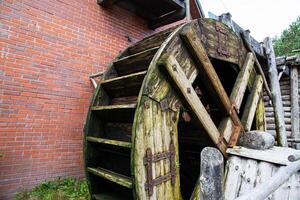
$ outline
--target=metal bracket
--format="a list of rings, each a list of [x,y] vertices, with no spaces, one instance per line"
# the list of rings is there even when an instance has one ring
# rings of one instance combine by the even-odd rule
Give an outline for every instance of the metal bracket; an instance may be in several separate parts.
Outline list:
[[[218,53],[222,56],[230,57],[231,56],[230,52],[226,50],[221,48],[220,46],[217,50]]]
[[[144,160],[144,164],[146,168],[147,178],[145,185],[145,191],[146,189],[148,193],[148,197],[153,195],[153,190],[154,186],[160,185],[164,182],[171,180],[172,187],[175,183],[176,174],[175,155],[175,148],[173,142],[171,142],[169,146],[169,152],[164,152],[158,153],[153,155],[151,149],[152,148],[148,148],[145,155]],[[163,160],[167,160],[165,159],[169,159],[170,163],[170,172],[163,176],[159,176],[159,177],[153,179],[152,168],[153,163]]]
[[[228,32],[229,31],[225,29],[218,25],[217,24],[215,28],[216,30],[216,31],[227,36]]]

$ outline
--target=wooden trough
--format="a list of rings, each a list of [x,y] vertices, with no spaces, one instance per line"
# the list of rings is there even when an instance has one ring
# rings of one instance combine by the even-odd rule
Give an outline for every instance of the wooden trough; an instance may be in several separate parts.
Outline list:
[[[147,38],[129,47],[118,56],[109,66],[95,92],[89,110],[85,127],[84,149],[86,174],[92,199],[198,199],[197,194],[191,197],[200,173],[200,153],[203,148],[209,146],[217,147],[225,157],[227,148],[236,145],[238,137],[247,130],[255,129],[264,130],[264,106],[261,95],[263,81],[263,77],[256,72],[254,65],[256,56],[245,47],[243,40],[224,24],[212,19],[199,19],[161,32]]]

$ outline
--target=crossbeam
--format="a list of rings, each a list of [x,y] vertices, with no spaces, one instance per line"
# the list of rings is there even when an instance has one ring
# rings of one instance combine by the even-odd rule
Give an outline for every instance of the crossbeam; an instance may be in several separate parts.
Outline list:
[[[170,55],[162,60],[161,64],[164,69],[175,84],[181,95],[183,96],[184,100],[191,109],[195,115],[196,119],[202,126],[206,132],[224,155],[226,155],[226,149],[227,147],[223,140],[220,139],[220,134],[209,114],[200,100],[193,87],[189,80],[187,78],[184,72],[174,56]]]
[[[241,130],[243,133],[243,127],[235,110],[215,70],[212,64],[200,39],[197,35],[195,31],[192,27],[184,29],[181,34],[181,37],[187,47],[197,65],[199,72],[200,76],[210,93],[212,97],[216,100],[218,104],[224,112],[224,114],[229,115],[234,125],[235,126],[240,128],[240,131],[233,132],[230,141],[230,145],[235,145],[239,136]]]

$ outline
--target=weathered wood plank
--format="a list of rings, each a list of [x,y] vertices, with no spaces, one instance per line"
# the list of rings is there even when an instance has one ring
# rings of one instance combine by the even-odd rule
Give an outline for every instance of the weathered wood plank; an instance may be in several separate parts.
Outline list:
[[[249,97],[248,97],[243,114],[241,119],[242,123],[243,124],[246,131],[250,131],[251,129],[252,123],[254,119],[255,113],[259,99],[261,95],[263,81],[261,76],[259,75],[257,75],[255,82]]]
[[[237,156],[230,156],[228,160],[227,161],[225,175],[224,180],[225,178],[224,190],[224,194],[225,200],[233,200],[237,197],[240,187],[241,181],[242,183],[242,178],[243,170],[245,162],[242,162],[242,158],[241,158]]]
[[[265,108],[263,98],[263,96],[262,93],[258,103],[256,110],[255,118],[256,120],[256,130],[266,131],[266,123]]]
[[[238,146],[233,148],[228,148],[227,151],[228,154],[240,156],[254,159],[268,162],[283,165],[287,165],[292,162],[288,161],[288,156],[291,155],[299,154],[300,151],[289,148],[283,147],[277,147],[275,146],[271,149],[263,150],[247,149],[249,148],[239,147]]]
[[[272,103],[273,101],[275,119],[276,123],[275,122],[276,127],[278,144],[281,146],[288,146],[284,119],[284,113],[282,103],[280,87],[278,79],[278,75],[275,57],[274,48],[273,50],[272,42],[270,38],[266,38],[264,41],[264,45],[265,45],[268,64],[268,71],[270,79],[272,95]]]
[[[183,100],[187,103],[195,115],[197,120],[203,127],[214,143],[218,146],[222,153],[226,154],[225,152],[227,147],[224,143],[219,141],[220,134],[217,128],[197,95],[190,82],[187,78],[180,66],[174,57],[171,55],[161,60],[160,64],[167,72],[184,98]]]
[[[123,175],[112,172],[112,171],[101,168],[93,168],[89,167],[88,166],[87,171],[101,177],[118,184],[128,188],[132,188],[132,182],[131,178],[127,177]]]
[[[120,141],[107,139],[103,138],[91,137],[87,137],[86,139],[91,142],[101,143],[102,144],[106,144],[110,145],[123,147],[130,148],[131,148],[131,143],[129,142]]]
[[[264,199],[266,198],[283,184],[294,174],[300,169],[300,160],[293,163],[291,163],[285,167],[280,168],[275,175],[267,180],[263,183],[259,185],[255,188],[254,189],[247,192],[248,193],[236,199],[237,200],[251,200]],[[276,154],[273,155],[276,156]],[[287,198],[282,198],[285,199]]]

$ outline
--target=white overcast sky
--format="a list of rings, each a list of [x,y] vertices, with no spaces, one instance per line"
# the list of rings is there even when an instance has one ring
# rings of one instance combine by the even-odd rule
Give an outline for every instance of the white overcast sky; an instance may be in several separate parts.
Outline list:
[[[300,0],[200,0],[202,6],[205,13],[206,17],[208,17],[208,10],[215,14],[219,15],[226,12],[230,12],[232,15],[232,19],[245,29],[249,29],[251,32],[251,34],[256,40],[261,41],[267,36],[274,37],[275,35],[279,36],[284,29],[288,28],[291,23],[296,20],[297,17],[300,16]]]

